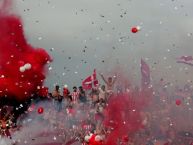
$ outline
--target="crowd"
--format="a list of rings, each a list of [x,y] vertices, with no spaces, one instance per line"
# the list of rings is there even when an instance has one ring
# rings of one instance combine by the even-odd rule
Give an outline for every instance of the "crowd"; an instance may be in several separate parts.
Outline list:
[[[141,129],[131,136],[126,136],[129,138],[125,140],[125,144],[136,145],[191,145],[193,142],[193,122],[192,124],[193,115],[192,111],[193,107],[193,101],[192,103],[193,95],[193,90],[191,86],[186,84],[183,89],[176,86],[174,90],[168,88],[170,84],[158,84],[160,85],[155,85],[155,88],[153,88],[152,97],[148,99],[149,103],[144,109],[140,111],[141,116],[143,120],[142,124],[144,125]],[[107,104],[108,106],[108,101],[112,95],[116,95],[120,93],[126,93],[129,91],[133,92],[133,100],[140,96],[141,89],[136,87],[132,88],[123,88],[120,90],[117,86],[117,90],[114,89],[114,84],[116,79],[110,78],[107,80],[102,76],[105,83],[106,84],[94,89],[89,93],[85,93],[81,86],[78,90],[75,86],[71,94],[66,86],[63,91],[64,96],[68,96],[66,99],[70,108],[73,109],[76,104],[83,104],[84,111],[88,111],[89,117],[90,128],[89,133],[93,133],[100,134],[104,139],[107,131],[102,124],[103,119],[103,112]],[[67,113],[75,113],[72,111],[67,111]],[[120,141],[120,144],[124,144],[123,142]],[[163,79],[159,82],[163,83]],[[77,105],[80,107],[83,105]]]
[[[144,92],[138,87],[127,86],[123,88],[115,87],[117,77],[109,77],[106,81],[105,76],[101,75],[105,85],[99,85],[91,90],[85,91],[82,86],[78,87],[74,86],[71,92],[66,84],[62,89],[60,86],[56,85],[52,93],[49,93],[47,97],[50,103],[47,104],[49,109],[44,110],[44,112],[41,116],[41,121],[46,124],[49,124],[49,127],[55,129],[58,134],[63,137],[63,145],[69,145],[78,142],[83,145],[103,145],[107,136],[111,130],[105,127],[103,123],[105,115],[104,115],[106,106],[113,95],[118,95],[121,93],[132,93],[131,100],[140,99]],[[133,134],[129,134],[117,140],[117,144],[122,145],[193,145],[193,122],[192,124],[193,115],[192,111],[193,107],[193,90],[191,85],[185,85],[184,88],[177,87],[173,90],[169,89],[169,84],[159,84],[154,87],[150,87],[152,90],[152,96],[148,100],[149,102],[144,109],[140,110],[140,114],[142,121],[142,127]],[[18,118],[17,126],[21,125]],[[46,135],[49,129],[43,131]],[[5,135],[10,136],[9,132],[5,133]],[[8,128],[3,131],[10,131]],[[33,105],[33,101],[28,109]],[[5,126],[1,126],[1,128],[6,128]],[[122,101],[121,97],[119,101]],[[160,80],[161,83],[164,81]]]
[[[105,129],[102,123],[102,122],[104,118],[103,111],[109,99],[113,94],[113,90],[116,78],[117,77],[111,78],[113,77],[108,77],[107,81],[101,73],[101,76],[105,83],[105,85],[97,86],[98,87],[93,87],[91,91],[85,91],[82,86],[78,87],[74,86],[72,92],[69,90],[67,85],[64,85],[63,91],[61,93],[60,88],[57,84],[54,90],[52,93],[53,103],[57,112],[61,112],[65,110],[66,118],[64,117],[66,120],[65,127],[63,126],[64,128],[68,128],[67,130],[73,131],[69,138],[72,134],[76,134],[77,139],[83,144],[88,144],[93,145],[91,144],[101,145],[104,140],[105,136]]]
[[[123,139],[119,141],[119,144],[136,145],[191,145],[193,142],[193,125],[192,121],[193,117],[192,109],[193,103],[192,101],[193,97],[193,90],[190,85],[186,85],[182,88],[176,87],[175,90],[170,90],[168,84],[164,85],[155,85],[156,88],[153,88],[152,95],[149,99],[148,105],[142,110],[140,110],[140,114],[143,121],[143,127],[134,134],[126,137],[128,139]],[[68,114],[68,118],[71,125],[72,131],[74,127],[77,132],[80,141],[86,144],[89,142],[88,137],[90,133],[101,136],[100,144],[104,141],[108,131],[103,125],[102,122],[104,119],[104,111],[107,104],[108,106],[108,101],[112,95],[119,95],[119,93],[123,93],[132,92],[133,96],[133,101],[134,99],[144,95],[139,94],[142,93],[140,88],[136,87],[132,88],[133,87],[128,88],[126,87],[121,89],[117,86],[116,90],[114,86],[116,78],[111,77],[106,80],[102,75],[102,78],[106,84],[102,85],[97,88],[93,88],[90,92],[85,92],[82,87],[73,87],[73,91],[71,93],[66,85],[64,87],[63,92],[64,100],[62,101],[59,96],[61,96],[61,92],[58,90],[59,86],[56,87],[52,94],[55,103],[56,110],[60,112],[62,108],[66,108],[66,113]],[[80,119],[78,115],[77,111],[79,111],[86,116],[83,116],[87,120]],[[92,145],[92,143],[88,144]],[[162,82],[163,80],[159,81]]]

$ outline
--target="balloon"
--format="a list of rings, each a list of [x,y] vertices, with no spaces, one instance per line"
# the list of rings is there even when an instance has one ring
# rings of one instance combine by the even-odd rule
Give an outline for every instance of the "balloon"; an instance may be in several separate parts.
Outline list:
[[[176,100],[176,105],[179,105],[177,106],[181,105],[181,100],[177,99],[179,100]]]
[[[39,107],[38,109],[38,113],[41,114],[45,111],[44,110],[43,107]]]
[[[25,67],[23,66],[22,66],[19,68],[20,72],[24,72],[25,71]]]
[[[137,33],[140,29],[140,27],[138,26],[136,27],[132,27],[131,30],[132,33]]]
[[[28,63],[24,65],[25,69],[27,69],[27,70],[31,69],[31,65],[32,64]]]

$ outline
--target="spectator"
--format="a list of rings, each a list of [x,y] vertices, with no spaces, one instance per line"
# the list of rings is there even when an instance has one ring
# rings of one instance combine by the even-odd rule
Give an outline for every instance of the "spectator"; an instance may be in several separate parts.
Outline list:
[[[70,94],[70,92],[67,85],[64,85],[63,92],[63,96],[66,100]]]
[[[107,93],[112,94],[114,89],[114,85],[116,80],[116,76],[114,76],[114,80],[112,77],[108,77],[108,80],[106,80],[104,76],[101,74],[100,73],[101,77],[105,83],[106,85]]]
[[[99,89],[99,100],[101,100],[101,99],[105,101],[106,101],[106,90],[105,85],[102,85]]]
[[[78,91],[76,86],[74,86],[73,89],[73,91],[71,95],[72,97],[72,102],[73,104],[77,104],[79,99],[79,96],[80,92]]]
[[[52,95],[54,99],[54,104],[57,111],[60,112],[62,108],[62,104],[63,96],[61,96],[59,89],[61,88],[57,85],[56,84],[55,89],[52,94]]]
[[[81,103],[85,103],[87,100],[85,92],[82,87],[81,85],[79,88],[79,99]]]
[[[63,92],[63,96],[66,101],[64,102],[67,103],[69,104],[71,101],[70,96],[70,92],[67,85],[64,85]]]

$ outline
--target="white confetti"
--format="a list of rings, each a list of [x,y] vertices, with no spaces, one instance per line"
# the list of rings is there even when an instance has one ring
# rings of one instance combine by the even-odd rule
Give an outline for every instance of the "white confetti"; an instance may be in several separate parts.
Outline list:
[[[42,37],[38,37],[38,40],[42,40]]]
[[[48,70],[52,70],[52,67],[50,66],[49,65]]]

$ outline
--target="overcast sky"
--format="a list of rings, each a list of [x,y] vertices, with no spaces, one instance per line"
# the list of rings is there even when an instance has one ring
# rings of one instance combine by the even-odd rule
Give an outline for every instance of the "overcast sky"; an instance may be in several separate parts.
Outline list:
[[[24,25],[26,37],[33,46],[45,48],[53,58],[52,68],[46,80],[46,84],[50,87],[57,83],[61,85],[66,83],[70,86],[75,85],[80,85],[81,80],[91,73],[95,67],[98,72],[103,72],[107,74],[119,63],[131,80],[138,83],[140,76],[140,59],[144,58],[151,68],[153,80],[157,80],[163,77],[168,81],[174,82],[176,79],[181,83],[193,79],[193,68],[182,64],[176,64],[175,58],[182,55],[193,55],[193,0],[14,0],[14,10],[22,17]],[[142,30],[135,35],[130,32],[131,27],[141,25]]]

